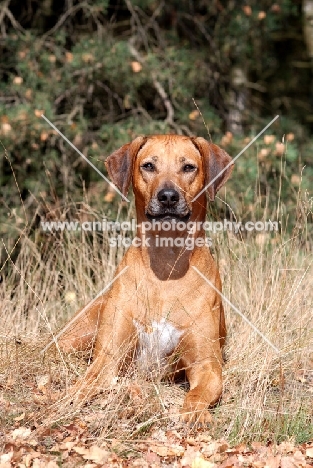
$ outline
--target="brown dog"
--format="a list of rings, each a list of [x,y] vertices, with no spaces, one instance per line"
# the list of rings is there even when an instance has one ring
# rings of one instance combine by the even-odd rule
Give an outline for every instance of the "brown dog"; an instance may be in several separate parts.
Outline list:
[[[176,356],[175,372],[184,369],[190,385],[182,410],[184,420],[206,422],[211,419],[207,408],[219,400],[222,390],[222,349],[226,334],[224,314],[220,295],[191,267],[195,266],[220,291],[221,287],[220,276],[205,240],[204,230],[198,223],[198,229],[190,229],[191,222],[204,223],[206,214],[206,194],[202,193],[193,203],[192,199],[211,181],[215,180],[207,190],[211,201],[230,175],[233,164],[220,174],[231,161],[230,156],[216,145],[209,143],[205,139],[174,135],[158,135],[146,137],[138,137],[132,142],[121,147],[107,158],[106,167],[114,183],[125,196],[132,182],[137,214],[137,238],[127,252],[117,270],[116,275],[128,267],[114,283],[111,290],[96,300],[76,321],[59,340],[61,350],[86,349],[94,342],[93,361],[86,374],[74,387],[71,393],[80,399],[87,399],[112,383],[125,364],[134,358],[139,366],[151,371],[157,366],[165,367],[169,356]]]

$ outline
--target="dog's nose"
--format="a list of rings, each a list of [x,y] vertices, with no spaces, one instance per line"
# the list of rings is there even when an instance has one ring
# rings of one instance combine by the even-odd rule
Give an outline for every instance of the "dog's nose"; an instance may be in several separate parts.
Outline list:
[[[173,207],[179,200],[179,193],[174,189],[168,188],[166,188],[159,191],[157,197],[159,202],[165,207]]]

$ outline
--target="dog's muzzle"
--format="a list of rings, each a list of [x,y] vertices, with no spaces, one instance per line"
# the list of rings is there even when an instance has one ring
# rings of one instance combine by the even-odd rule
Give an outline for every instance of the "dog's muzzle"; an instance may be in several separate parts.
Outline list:
[[[190,218],[191,212],[187,205],[186,201],[176,189],[172,188],[163,188],[157,192],[156,196],[151,199],[147,208],[146,215],[148,219],[158,219],[162,220],[169,219],[175,219],[179,220],[186,221]]]

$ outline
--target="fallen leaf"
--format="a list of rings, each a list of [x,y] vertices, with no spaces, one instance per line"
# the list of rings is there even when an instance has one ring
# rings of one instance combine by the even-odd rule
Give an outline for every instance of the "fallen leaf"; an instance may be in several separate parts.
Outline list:
[[[173,456],[181,456],[185,453],[185,449],[180,445],[174,445],[174,444],[169,446],[159,445],[153,445],[149,447],[151,451],[156,453],[160,456],[164,457]]]
[[[198,457],[194,459],[191,465],[192,468],[212,468],[216,466],[216,464],[206,460],[205,459],[201,457]]]
[[[309,447],[311,448],[307,448],[305,454],[306,452],[306,456],[310,458],[313,458],[313,447]]]
[[[165,446],[150,446],[150,450],[153,452],[157,453],[159,456],[164,457],[168,456],[168,448]]]
[[[72,447],[72,450],[79,454],[80,455],[86,455],[84,454],[88,453],[89,449],[83,446],[76,446]]]
[[[28,445],[30,445],[34,447],[38,445],[38,440],[34,438],[32,439],[28,439],[28,442],[27,440]]]
[[[300,459],[304,458],[304,456],[300,450],[296,450],[293,455],[294,457],[298,459],[300,458]]]
[[[25,413],[24,411],[21,415],[14,418],[14,421],[18,421],[16,422],[23,420],[25,417]]]
[[[154,430],[151,435],[152,439],[155,439],[160,442],[161,441],[166,443],[167,439],[165,431],[161,429],[156,429],[158,430]]]
[[[38,405],[47,404],[48,402],[48,400],[46,396],[45,395],[37,394],[33,394],[32,397],[33,401]]]
[[[66,450],[71,451],[73,447],[74,447],[77,442],[75,441],[68,441],[64,442],[58,445],[59,450]]]
[[[111,453],[106,450],[94,445],[87,449],[83,455],[84,459],[93,461],[96,463],[100,464],[105,463],[108,459]]]
[[[128,387],[128,390],[131,398],[135,399],[138,398],[142,398],[143,396],[142,389],[140,385],[136,382],[132,382]]]
[[[178,445],[174,445],[170,447],[168,447],[168,456],[177,456],[181,457],[184,454],[185,450],[182,446]]]
[[[238,457],[235,455],[233,455],[229,457],[218,466],[221,468],[230,468],[234,466],[238,466],[239,464]]]
[[[54,461],[52,460],[48,462],[45,466],[47,468],[59,468],[59,465]]]
[[[36,377],[36,381],[38,389],[44,394],[48,393],[47,392],[47,386],[49,386],[51,382],[51,378],[49,374],[47,374],[45,375]]]
[[[247,452],[247,448],[246,444],[240,444],[235,447],[227,449],[226,452],[232,454],[244,453]]]
[[[281,459],[281,457],[279,456],[270,456],[266,458],[266,462],[264,468],[279,468],[280,463]]]
[[[160,461],[160,460],[159,456],[155,453],[151,451],[148,451],[145,455],[145,459],[148,463],[152,464],[153,463],[159,463]]]
[[[193,446],[197,445],[200,443],[193,438],[187,437],[185,440],[188,445]]]
[[[295,468],[295,466],[297,466],[292,457],[291,457],[286,456],[281,458],[281,462],[280,464],[281,468]]]
[[[277,451],[278,449],[279,453],[292,453],[295,451],[295,447],[294,443],[286,441],[277,446]]]
[[[202,452],[205,456],[209,457],[218,452],[220,444],[216,441],[214,441],[204,446]],[[228,449],[228,446],[227,447]]]
[[[38,458],[35,458],[33,461],[32,468],[45,468],[47,467],[47,463],[46,460]]]
[[[251,462],[251,463],[253,467],[254,468],[264,468],[265,466],[265,464],[264,460],[255,460]],[[250,462],[245,462],[248,463]]]
[[[200,454],[199,450],[198,450],[192,446],[188,446],[181,460],[181,466],[191,466],[194,459],[199,458],[201,454]]]
[[[28,437],[31,433],[31,429],[22,426],[22,427],[16,429],[12,431],[11,435],[13,439],[14,440],[18,438],[24,439]]]
[[[11,458],[12,460],[13,454],[13,450],[8,453],[7,453],[0,455],[0,464],[10,462]]]
[[[33,459],[38,459],[41,455],[41,453],[40,452],[32,451],[31,452],[26,454],[23,458],[23,463],[24,463],[26,467],[30,467]]]

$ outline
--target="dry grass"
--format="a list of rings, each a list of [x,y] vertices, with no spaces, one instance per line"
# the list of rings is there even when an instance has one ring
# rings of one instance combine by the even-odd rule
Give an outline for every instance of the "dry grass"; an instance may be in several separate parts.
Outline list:
[[[243,241],[229,233],[214,236],[215,253],[222,274],[224,294],[280,350],[279,356],[225,303],[228,330],[228,338],[226,350],[227,362],[224,368],[224,394],[221,402],[214,411],[215,417],[210,432],[215,437],[226,437],[230,442],[258,440],[281,440],[294,437],[300,443],[313,437],[312,408],[313,383],[312,316],[313,289],[312,270],[312,255],[304,252],[299,246],[298,237],[287,242],[278,235],[254,236]],[[18,246],[19,253],[15,261],[8,260],[0,289],[0,327],[1,331],[0,352],[0,397],[5,409],[1,414],[0,425],[9,429],[21,413],[25,413],[25,420],[39,425],[44,421],[50,394],[68,387],[86,369],[86,356],[63,356],[51,349],[44,357],[40,352],[51,336],[78,308],[86,304],[112,279],[115,268],[123,254],[122,249],[109,249],[107,233],[67,233],[48,235],[37,231],[22,236]],[[128,375],[120,379],[107,394],[101,395],[89,405],[75,411],[65,401],[58,404],[58,417],[67,422],[79,419],[97,435],[126,439],[142,437],[150,428],[178,428],[186,430],[178,420],[177,414],[187,388],[163,382],[146,380],[132,368]],[[99,217],[85,206],[85,215]]]

